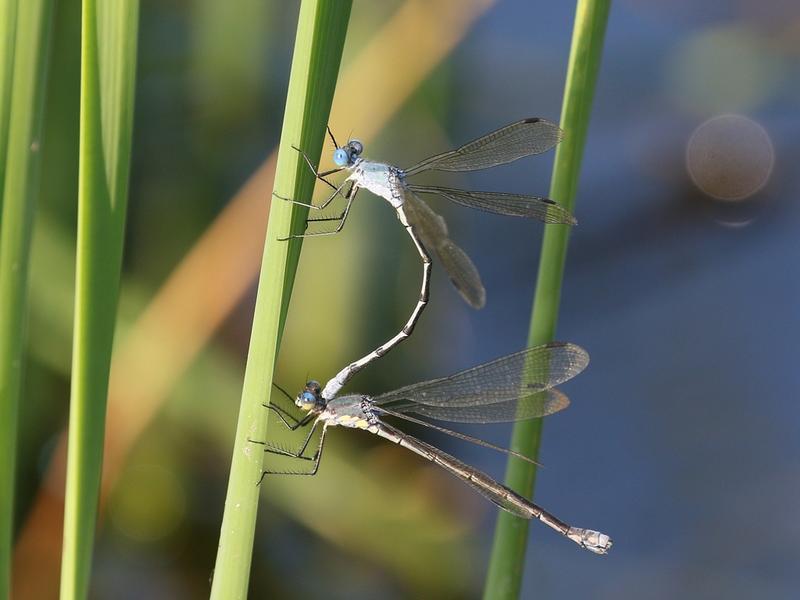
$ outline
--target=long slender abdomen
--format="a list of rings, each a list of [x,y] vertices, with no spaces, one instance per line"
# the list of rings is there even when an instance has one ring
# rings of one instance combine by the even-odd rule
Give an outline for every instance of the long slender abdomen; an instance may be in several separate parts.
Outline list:
[[[377,435],[396,443],[437,464],[452,474],[470,485],[485,497],[501,508],[519,517],[529,519],[536,518],[587,550],[599,554],[606,554],[613,544],[612,540],[607,535],[597,531],[573,527],[563,522],[556,517],[479,470],[469,466],[450,455],[388,425],[381,423]]]
[[[394,442],[439,465],[452,474],[468,483],[490,500],[502,508],[523,518],[529,518],[539,517],[540,512],[537,507],[512,490],[497,482],[485,473],[467,465],[454,457],[420,440],[391,427],[385,426],[382,430],[378,430],[378,435]],[[569,528],[564,524],[562,534]]]

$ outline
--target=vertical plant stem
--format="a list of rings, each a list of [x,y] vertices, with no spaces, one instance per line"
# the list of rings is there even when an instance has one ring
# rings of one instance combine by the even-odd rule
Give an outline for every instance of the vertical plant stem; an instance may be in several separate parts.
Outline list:
[[[606,25],[610,8],[610,0],[578,0],[562,109],[561,126],[565,131],[565,139],[557,148],[549,196],[573,212],[576,192],[596,81],[601,59]],[[556,329],[562,281],[570,229],[563,225],[547,225],[544,233],[528,340],[529,347],[552,341]],[[484,595],[486,599],[510,599],[519,597],[521,585],[529,522],[501,511],[498,518]],[[515,423],[511,449],[536,459],[541,439],[542,419]],[[506,474],[506,485],[524,495],[532,497],[536,473],[536,467],[516,458],[509,458]]]
[[[0,599],[10,596],[11,551],[14,521],[14,502],[18,409],[20,400],[24,349],[29,261],[35,199],[38,191],[41,136],[52,6],[51,0],[30,0],[17,6],[15,1],[4,3],[2,18],[14,19],[0,24],[0,35],[9,34],[11,39],[0,39],[3,54],[0,75],[3,88],[0,92],[1,145],[0,188],[2,192],[2,220],[0,224]]]
[[[0,6],[0,219],[2,219],[3,195],[6,164],[6,154],[9,132],[12,91],[12,79],[14,71],[14,63],[18,4],[18,0],[4,0]]]
[[[271,206],[239,413],[230,474],[211,594],[212,598],[222,600],[247,597],[253,543],[264,449],[248,440],[266,440],[267,412],[263,405],[269,401],[274,365],[279,346],[300,251],[300,240],[278,241],[291,233],[302,231],[308,209],[273,198]],[[336,82],[351,6],[350,0],[303,0],[301,5],[274,184],[275,189],[281,196],[306,200],[311,198],[315,181],[294,145],[304,150],[314,160],[319,158]]]
[[[131,152],[139,0],[82,0],[81,78],[77,258],[70,415],[61,580],[61,599],[86,598],[88,593],[102,462],[107,391],[120,276]]]

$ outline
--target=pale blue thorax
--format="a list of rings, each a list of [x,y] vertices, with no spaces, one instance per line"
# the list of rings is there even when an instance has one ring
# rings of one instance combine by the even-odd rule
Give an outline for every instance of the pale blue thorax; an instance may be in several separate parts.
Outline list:
[[[387,200],[395,209],[399,209],[405,202],[403,175],[402,170],[388,164],[375,162],[362,158],[363,144],[357,140],[350,140],[347,144],[341,147],[337,147],[333,154],[334,163],[350,172],[347,181],[351,181],[359,188],[365,188],[374,194]]]
[[[359,187],[363,187],[376,195],[385,199],[396,209],[401,207],[405,201],[402,170],[387,164],[375,162],[359,158],[349,168],[351,172],[347,180],[352,181]]]

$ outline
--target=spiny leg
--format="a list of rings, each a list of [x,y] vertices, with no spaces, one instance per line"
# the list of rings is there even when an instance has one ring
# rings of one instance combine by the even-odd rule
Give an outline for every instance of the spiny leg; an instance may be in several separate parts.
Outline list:
[[[316,167],[312,163],[306,153],[296,146],[292,145],[292,148],[301,154],[309,168],[311,170],[315,177],[329,186],[333,189],[336,189],[336,186],[324,177],[340,172],[344,167],[337,168],[322,172],[317,171]]]
[[[350,192],[348,190],[348,195],[344,197],[349,198],[344,210],[338,216],[324,217],[310,218],[306,219],[306,223],[328,222],[335,221],[342,221],[346,218],[349,211],[350,205],[352,203],[352,199],[353,198],[349,197]]]
[[[341,191],[349,181],[345,180],[340,186],[334,188],[334,192],[320,205],[315,205],[312,203],[306,203],[282,196],[273,191],[273,196],[285,201],[302,206],[312,209],[319,210],[324,210],[337,196],[341,195]]]
[[[356,196],[359,189],[353,182],[346,195],[347,203],[342,214],[337,217],[314,219],[308,219],[307,222],[326,221],[339,221],[339,225],[332,231],[317,232],[298,234],[293,234],[285,238],[278,238],[278,241],[285,241],[289,239],[312,237],[338,234],[342,229],[348,216],[353,201]]]
[[[317,420],[311,430],[302,447],[298,453],[292,454],[287,451],[281,452],[277,452],[269,448],[265,448],[265,452],[283,455],[307,461],[313,462],[313,466],[310,471],[305,472],[291,471],[273,471],[267,470],[263,471],[258,483],[259,486],[267,474],[301,475],[314,476],[318,470],[324,445],[324,441],[327,430],[327,424],[323,424],[323,428],[319,440],[317,449],[313,457],[308,457],[303,455],[310,441],[311,436],[315,430],[319,421]]]
[[[298,419],[287,411],[273,404],[261,404],[266,408],[275,412],[283,424],[288,430],[293,431],[306,426],[313,421],[314,425],[308,435],[303,445],[299,451],[294,453],[273,445],[268,442],[255,440],[248,438],[248,442],[264,446],[272,453],[295,457],[296,453],[301,453],[307,446],[316,425],[315,420],[319,413],[317,412],[311,412],[305,415],[302,419]]]
[[[352,183],[351,187],[345,195],[347,202],[342,212],[338,216],[313,218],[306,219],[306,223],[317,222],[339,221],[340,223],[337,230],[331,233],[338,233],[341,229],[349,213],[352,203],[360,188],[356,187],[356,183]]]
[[[300,449],[294,453],[264,441],[259,441],[248,438],[249,442],[265,446],[265,451],[297,458],[305,451],[316,427],[318,422],[317,418],[319,415],[319,411],[312,411],[305,415],[302,419],[298,419],[287,411],[273,404],[261,404],[266,408],[275,412],[288,430],[293,431],[306,426],[313,421],[313,425]],[[290,424],[289,420],[293,421]]]
[[[264,446],[265,452],[295,458],[301,458],[305,460],[311,460],[303,455],[316,428],[316,422],[315,422],[305,439],[303,443],[299,449],[295,451],[288,450],[265,441],[247,440],[252,443]]]
[[[432,262],[430,256],[408,220],[402,207],[397,208],[398,217],[414,243],[423,264],[423,279],[419,298],[416,306],[406,324],[398,334],[369,354],[345,367],[332,379],[326,385],[322,392],[322,397],[328,399],[333,398],[349,380],[356,373],[375,360],[383,356],[400,343],[411,335],[429,299],[430,278],[432,267]]]
[[[307,425],[317,416],[316,413],[310,413],[306,415],[301,419],[298,419],[285,410],[273,404],[263,404],[264,407],[275,412],[287,428],[292,431]],[[287,420],[287,418],[293,420],[291,425]]]

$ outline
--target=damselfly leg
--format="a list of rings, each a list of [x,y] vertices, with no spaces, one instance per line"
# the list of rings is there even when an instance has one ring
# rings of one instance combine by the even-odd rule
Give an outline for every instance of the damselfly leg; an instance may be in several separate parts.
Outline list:
[[[337,196],[342,196],[341,191],[347,183],[346,179],[340,186],[334,188],[334,192],[320,205],[315,205],[312,203],[307,203],[282,196],[274,191],[272,195],[284,201],[306,207],[310,209],[321,210],[325,209]]]
[[[286,410],[272,404],[263,404],[264,407],[275,412],[287,428],[292,431],[304,427],[310,423],[316,415],[313,414],[307,414],[304,418],[299,420],[287,411]],[[294,422],[293,423],[289,423],[288,419]]]
[[[318,414],[312,412],[307,414],[302,419],[298,419],[285,410],[273,404],[263,405],[277,414],[288,430],[293,431],[311,425],[310,429],[299,449],[294,451],[279,447],[265,441],[259,441],[248,439],[249,442],[263,446],[266,453],[312,462],[313,466],[310,471],[289,471],[267,470],[263,471],[258,483],[259,485],[265,476],[269,474],[313,475],[317,472],[324,442],[326,430],[324,425],[317,445],[317,449],[313,456],[305,456],[306,452],[319,423]]]
[[[324,425],[321,433],[316,451],[312,457],[305,456],[304,453],[308,446],[311,438],[319,421],[315,421],[303,445],[299,451],[295,453],[270,446],[265,443],[260,443],[265,446],[265,452],[293,458],[314,463],[309,471],[283,470],[264,470],[257,484],[260,485],[266,475],[299,475],[312,476],[316,474],[319,467],[327,429]]]
[[[333,217],[329,217],[306,219],[306,224],[314,222],[339,221],[338,225],[334,230],[299,234],[293,234],[287,237],[282,238],[278,238],[278,241],[285,241],[289,239],[293,239],[337,234],[342,230],[347,218],[354,199],[356,196],[359,188],[352,184],[345,196],[347,203],[343,211],[340,215]],[[323,208],[321,206],[313,208]],[[338,188],[336,193],[339,193]]]

